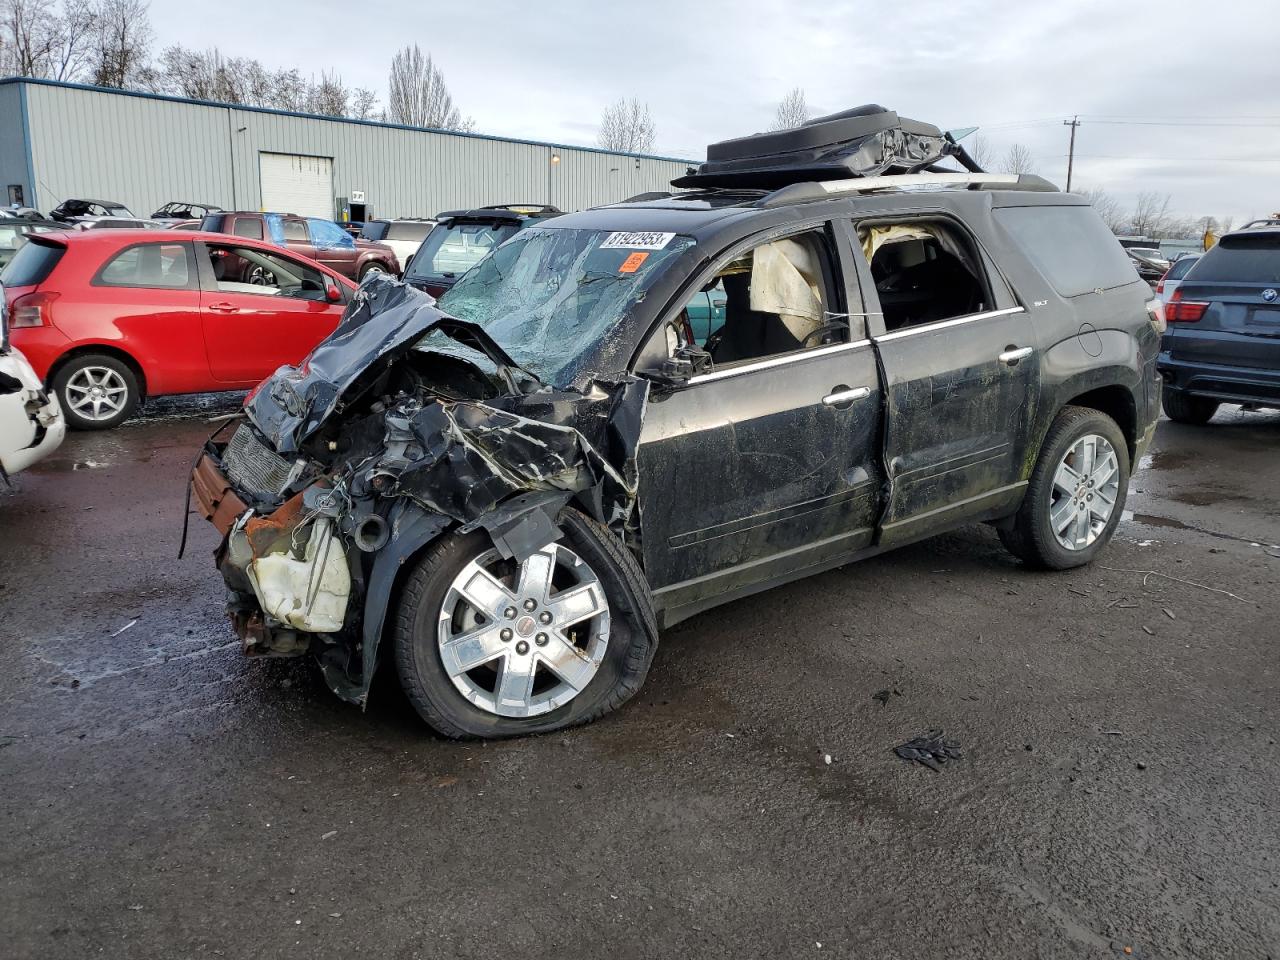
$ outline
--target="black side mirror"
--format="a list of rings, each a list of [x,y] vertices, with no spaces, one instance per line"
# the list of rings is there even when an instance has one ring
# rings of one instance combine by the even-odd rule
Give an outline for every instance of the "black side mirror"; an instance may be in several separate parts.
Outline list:
[[[699,346],[692,344],[678,346],[671,357],[665,360],[659,368],[651,374],[652,378],[666,386],[677,386],[687,383],[694,377],[710,371],[713,365],[711,355]]]

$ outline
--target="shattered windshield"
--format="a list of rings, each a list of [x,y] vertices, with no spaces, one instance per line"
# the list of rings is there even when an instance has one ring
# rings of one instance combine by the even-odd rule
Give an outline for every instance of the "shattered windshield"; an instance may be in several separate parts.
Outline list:
[[[478,324],[524,368],[554,386],[565,386],[573,377],[578,358],[613,331],[628,310],[643,299],[649,287],[674,259],[694,244],[694,239],[670,233],[619,233],[578,229],[527,228],[461,278],[439,301],[441,311]]]

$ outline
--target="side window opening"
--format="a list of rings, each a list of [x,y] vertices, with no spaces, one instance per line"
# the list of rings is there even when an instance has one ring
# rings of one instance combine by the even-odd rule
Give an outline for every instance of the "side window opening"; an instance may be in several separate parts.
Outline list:
[[[147,243],[126,248],[110,260],[100,271],[94,282],[99,285],[182,289],[188,287],[190,275],[186,247],[182,244]]]
[[[208,250],[218,291],[224,293],[237,293],[320,301],[326,301],[325,277],[318,271],[291,259],[253,248],[214,244],[208,244]]]
[[[986,284],[972,246],[951,227],[936,221],[858,226],[858,236],[868,261],[888,332],[965,316],[991,309]]]
[[[848,341],[848,318],[833,311],[835,284],[830,248],[822,229],[763,243],[731,259],[686,302],[677,319],[678,340],[700,347],[709,354],[715,367],[750,361]]]
[[[256,218],[236,217],[233,228],[235,235],[259,240],[263,239],[262,221]]]

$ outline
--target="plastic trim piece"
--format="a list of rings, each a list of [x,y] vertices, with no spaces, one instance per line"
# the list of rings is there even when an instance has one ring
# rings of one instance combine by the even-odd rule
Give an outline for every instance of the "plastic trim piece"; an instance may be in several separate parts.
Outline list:
[[[918,326],[877,336],[873,338],[876,343],[882,343],[915,335],[939,330],[990,318],[1021,313],[1025,313],[1025,309],[1020,306],[980,313]]]
[[[870,346],[871,340],[865,339],[849,343],[832,345],[784,355],[742,365],[695,376],[687,382],[690,386],[763,370],[800,361]]]

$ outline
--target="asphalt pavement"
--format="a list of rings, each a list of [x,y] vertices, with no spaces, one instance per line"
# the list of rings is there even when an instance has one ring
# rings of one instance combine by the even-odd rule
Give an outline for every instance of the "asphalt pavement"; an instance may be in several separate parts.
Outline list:
[[[1280,414],[1224,410],[1204,429],[1161,422],[1153,450],[1134,477],[1130,517],[1097,565],[1060,575],[1024,571],[980,525],[708,612],[665,633],[645,690],[622,711],[585,729],[495,744],[446,742],[431,734],[384,675],[365,713],[329,695],[308,660],[246,661],[223,614],[213,529],[194,517],[186,559],[176,560],[186,470],[209,427],[206,409],[178,404],[110,433],[71,434],[59,452],[0,492],[0,957],[13,958],[376,957],[380,958],[953,957],[1280,958],[1280,495]],[[938,728],[964,752],[937,772],[896,757],[893,746]]]

